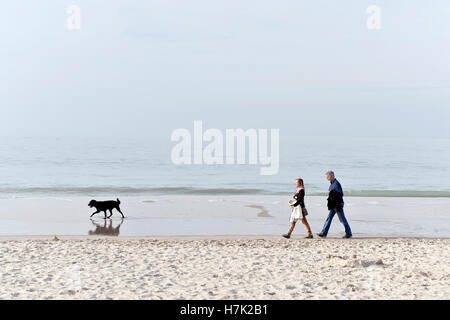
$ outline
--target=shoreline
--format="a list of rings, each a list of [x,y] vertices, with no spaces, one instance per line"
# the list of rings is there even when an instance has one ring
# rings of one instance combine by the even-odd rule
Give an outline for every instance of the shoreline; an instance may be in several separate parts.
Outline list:
[[[121,208],[127,218],[123,219],[116,212],[111,219],[104,220],[101,214],[89,217],[94,210],[88,207],[90,198],[84,197],[68,199],[42,198],[34,199],[0,199],[0,237],[27,236],[97,236],[102,235],[134,237],[187,236],[195,237],[224,236],[228,237],[243,236],[278,236],[285,233],[289,226],[290,209],[286,201],[293,195],[279,196],[250,196],[243,195],[214,197],[206,196],[179,196],[175,198],[170,196],[148,197],[121,197]],[[399,237],[444,238],[450,237],[449,213],[450,199],[444,198],[380,198],[346,197],[345,213],[355,237],[395,238]],[[327,216],[326,197],[307,196],[305,200],[309,214],[307,218],[314,234],[320,231]],[[343,228],[336,216],[331,226],[329,236],[338,237],[343,234]],[[294,236],[302,236],[305,232],[303,225],[298,224],[294,231]]]

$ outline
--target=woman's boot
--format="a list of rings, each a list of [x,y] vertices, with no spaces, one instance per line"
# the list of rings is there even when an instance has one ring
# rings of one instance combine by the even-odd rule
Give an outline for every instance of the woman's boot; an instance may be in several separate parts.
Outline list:
[[[295,226],[295,222],[293,222],[292,221],[291,226],[287,234],[281,235],[284,237],[288,239],[289,239],[292,233]]]
[[[306,238],[311,239],[309,238],[313,238],[312,232],[308,222],[306,218],[304,217],[302,220],[302,222],[305,226],[307,230],[308,234]]]

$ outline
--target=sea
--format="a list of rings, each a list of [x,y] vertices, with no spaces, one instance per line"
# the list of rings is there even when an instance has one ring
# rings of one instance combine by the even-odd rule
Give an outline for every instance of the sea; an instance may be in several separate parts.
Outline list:
[[[333,169],[347,196],[382,197],[450,197],[450,139],[390,138],[280,136],[279,169],[276,175],[260,175],[261,165],[239,164],[218,165],[174,164],[171,159],[171,151],[175,144],[169,137],[117,137],[70,137],[54,136],[36,137],[32,136],[6,137],[0,141],[0,198],[33,197],[65,197],[69,196],[108,197],[158,195],[269,195],[290,194],[295,189],[294,182],[296,178],[304,178],[307,195],[326,195],[329,183],[325,179],[325,171]]]

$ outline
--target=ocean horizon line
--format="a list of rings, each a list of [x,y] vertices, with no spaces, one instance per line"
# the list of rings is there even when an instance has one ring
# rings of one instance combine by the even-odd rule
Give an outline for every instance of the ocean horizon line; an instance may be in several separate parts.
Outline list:
[[[210,188],[188,187],[133,187],[99,186],[78,187],[70,186],[56,186],[54,187],[0,187],[0,199],[2,194],[11,197],[20,197],[29,195],[50,196],[64,195],[79,196],[103,196],[108,195],[115,196],[143,196],[147,195],[151,196],[178,195],[242,195],[263,195],[270,196],[291,194],[290,188],[286,188],[287,191],[282,191],[252,188]],[[389,189],[381,190],[371,190],[350,190],[344,191],[344,196],[357,197],[402,197],[425,198],[450,198],[450,191],[446,190],[393,190]],[[309,196],[327,196],[328,192],[321,192],[313,191],[306,194]]]

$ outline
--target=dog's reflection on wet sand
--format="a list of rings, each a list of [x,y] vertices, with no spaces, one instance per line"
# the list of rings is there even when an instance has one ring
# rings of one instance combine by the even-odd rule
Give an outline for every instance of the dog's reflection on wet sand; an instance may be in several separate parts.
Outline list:
[[[124,220],[123,218],[122,218],[118,225],[114,227],[113,226],[113,220],[109,219],[108,223],[106,219],[102,221],[104,222],[102,223],[98,223],[91,219],[92,224],[95,226],[95,230],[90,230],[88,231],[88,235],[100,235],[115,236],[119,236],[120,230],[120,228]]]

